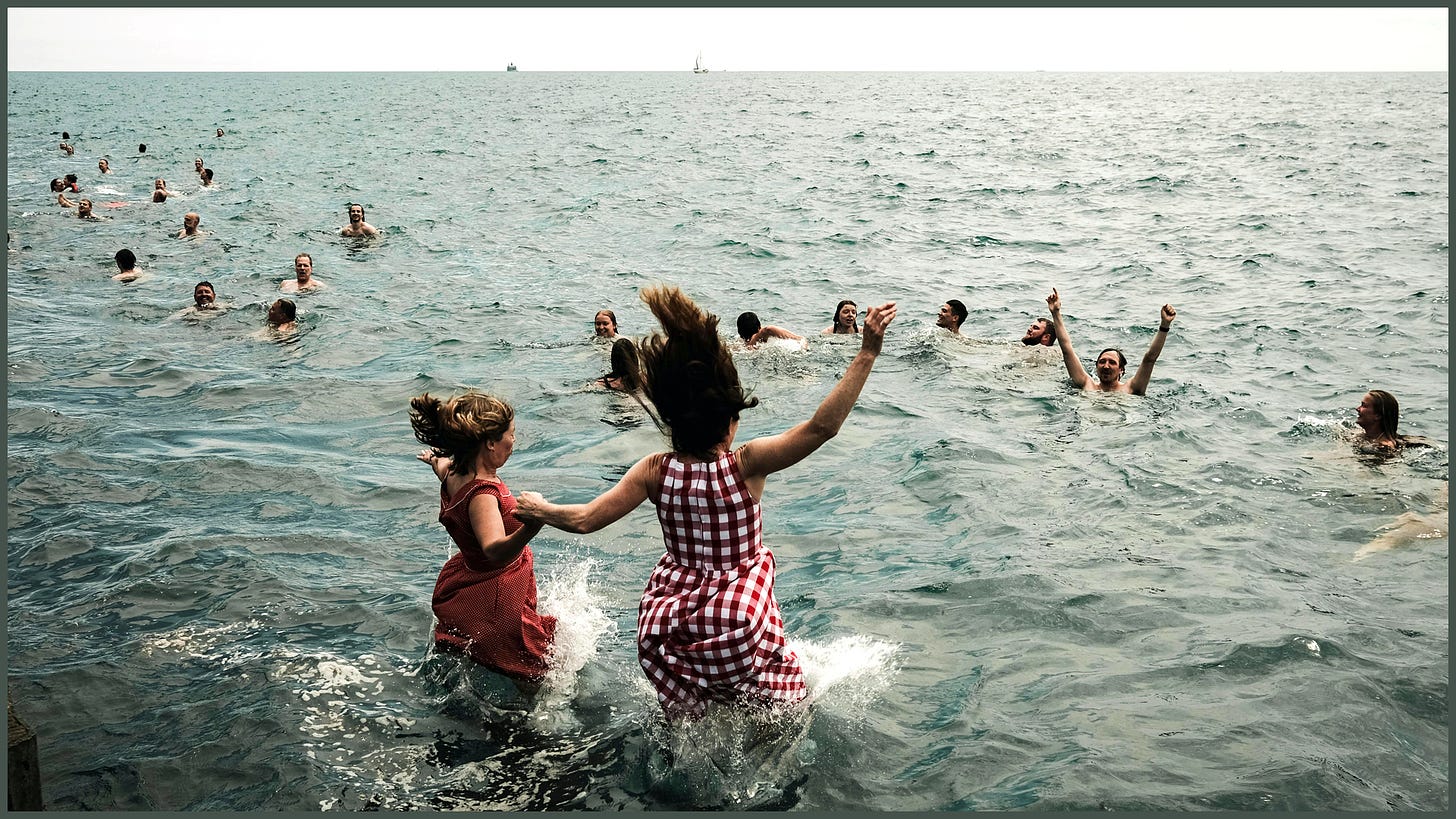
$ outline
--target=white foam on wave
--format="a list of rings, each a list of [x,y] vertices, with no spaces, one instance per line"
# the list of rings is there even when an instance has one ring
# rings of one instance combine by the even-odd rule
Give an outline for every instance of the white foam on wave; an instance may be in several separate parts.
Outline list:
[[[255,619],[208,627],[187,625],[162,634],[149,636],[142,641],[142,654],[151,655],[158,652],[174,652],[192,657],[210,657],[224,641],[235,642],[239,633],[253,633],[259,630],[261,623]]]
[[[588,583],[598,566],[592,558],[570,549],[562,553],[543,574],[541,562],[537,563],[539,603],[540,611],[558,618],[548,663],[549,669],[532,709],[532,717],[539,727],[570,727],[570,710],[567,706],[577,693],[580,672],[596,657],[601,640],[613,630],[613,623]]]
[[[806,701],[829,706],[866,707],[888,687],[899,668],[898,654],[900,646],[861,635],[849,635],[824,643],[816,641],[789,639],[789,646],[799,657],[809,691]]]

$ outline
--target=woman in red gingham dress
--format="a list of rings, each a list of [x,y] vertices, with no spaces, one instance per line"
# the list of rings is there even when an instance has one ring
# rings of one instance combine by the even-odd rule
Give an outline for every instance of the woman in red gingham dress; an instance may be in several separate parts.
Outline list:
[[[516,434],[511,406],[483,393],[471,392],[443,401],[427,394],[411,399],[410,418],[417,438],[432,448],[416,456],[430,465],[441,482],[440,521],[459,549],[442,567],[431,602],[436,619],[435,642],[439,648],[465,654],[475,661],[511,678],[522,691],[534,692],[544,675],[556,619],[537,612],[537,591],[529,540],[542,528],[540,523],[517,520],[515,500],[496,472],[512,454]]]
[[[577,533],[593,532],[623,517],[647,499],[656,504],[666,547],[644,590],[638,617],[638,657],[668,716],[700,717],[708,702],[795,703],[807,694],[797,656],[785,646],[782,620],[774,594],[774,555],[762,544],[760,502],[767,475],[797,463],[837,434],[857,398],[881,348],[885,330],[896,314],[894,302],[868,309],[859,353],[811,418],[777,435],[760,437],[733,449],[740,411],[758,404],[742,388],[731,356],[717,333],[718,321],[673,287],[646,289],[641,295],[666,332],[644,340],[641,347],[646,392],[672,442],[672,451],[643,457],[614,487],[587,504],[557,505],[532,492],[520,493],[519,516]]]

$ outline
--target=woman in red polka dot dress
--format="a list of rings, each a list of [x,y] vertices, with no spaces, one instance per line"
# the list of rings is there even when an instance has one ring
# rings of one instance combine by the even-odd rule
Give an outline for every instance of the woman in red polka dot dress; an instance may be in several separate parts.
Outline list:
[[[410,418],[416,437],[431,448],[416,456],[430,465],[441,482],[440,520],[458,548],[441,570],[432,598],[437,648],[466,654],[477,662],[511,678],[522,691],[533,694],[544,676],[557,619],[538,613],[533,558],[528,542],[541,528],[541,523],[516,518],[516,501],[497,473],[511,456],[515,440],[514,409],[497,398],[476,391],[443,401],[425,394],[410,400]]]
[[[708,702],[753,703],[794,703],[806,696],[805,678],[796,655],[785,644],[782,619],[774,594],[774,555],[762,542],[759,501],[768,475],[799,462],[836,434],[852,408],[881,349],[884,333],[897,312],[893,302],[868,310],[860,352],[812,417],[782,433],[732,447],[740,412],[757,404],[742,388],[731,356],[718,335],[718,318],[702,310],[675,287],[645,289],[641,296],[666,332],[646,339],[640,348],[647,393],[673,443],[671,451],[648,456],[634,465],[615,487],[585,505],[556,505],[534,492],[521,492],[518,515],[575,533],[593,532],[619,519],[648,499],[657,507],[666,549],[648,581],[638,611],[638,657],[668,716],[699,718]]]

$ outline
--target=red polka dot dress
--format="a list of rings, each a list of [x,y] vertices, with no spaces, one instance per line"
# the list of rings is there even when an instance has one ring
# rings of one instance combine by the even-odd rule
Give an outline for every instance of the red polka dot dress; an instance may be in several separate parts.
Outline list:
[[[478,480],[464,486],[454,499],[449,498],[442,482],[440,520],[459,549],[441,569],[431,602],[436,619],[435,638],[437,647],[464,652],[478,663],[506,675],[535,681],[541,679],[547,670],[546,659],[556,627],[556,618],[537,613],[537,591],[532,550],[527,545],[515,561],[504,568],[489,568],[470,523],[468,510],[471,498],[482,492],[497,498],[507,536],[523,525],[515,516],[516,501],[504,484]]]
[[[660,484],[654,498],[667,550],[651,574],[638,611],[638,657],[665,710],[672,715],[700,716],[707,701],[795,703],[806,695],[804,676],[796,655],[785,646],[782,618],[774,595],[774,556],[762,543],[760,507],[746,486],[734,453],[728,452],[712,462],[685,462],[673,453],[664,457]]]

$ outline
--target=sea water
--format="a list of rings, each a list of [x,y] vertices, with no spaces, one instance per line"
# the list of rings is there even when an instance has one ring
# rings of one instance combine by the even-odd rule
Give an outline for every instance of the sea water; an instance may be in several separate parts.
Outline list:
[[[45,804],[52,809],[1127,809],[1448,809],[1448,543],[1442,535],[1354,562],[1353,553],[1403,513],[1443,518],[1448,418],[1448,78],[1446,74],[500,74],[9,74],[7,159],[8,685],[18,713],[38,734]],[[567,503],[593,498],[665,442],[637,405],[588,385],[607,368],[608,347],[591,339],[593,313],[613,308],[629,338],[654,329],[638,290],[676,283],[730,327],[742,310],[811,338],[807,350],[737,351],[739,372],[762,404],[743,415],[740,441],[806,420],[854,356],[856,339],[819,336],[839,299],[900,305],[875,370],[840,435],[803,463],[769,478],[762,509],[789,641],[804,658],[814,705],[791,714],[718,713],[696,726],[666,727],[634,655],[636,602],[663,543],[650,506],[586,537],[546,530],[533,541],[543,607],[562,617],[556,671],[533,701],[489,673],[430,651],[430,589],[452,546],[436,520],[439,493],[405,417],[410,396],[484,388],[516,405],[519,439],[504,480]],[[1017,343],[1055,286],[1081,362],[1115,345],[1137,369],[1165,302],[1179,310],[1145,398],[1074,393],[1057,351]],[[1400,398],[1403,429],[1438,444],[1380,461],[1352,448],[1354,406],[1373,387]],[[303,251],[329,289],[301,295],[297,335],[260,334],[265,309]],[[74,171],[102,217],[90,223],[55,205],[48,180]],[[211,281],[228,310],[204,321],[177,317],[197,280]],[[378,240],[340,239],[347,203],[363,203]],[[127,286],[111,279],[117,249],[133,249],[151,278]],[[940,305],[955,297],[970,309],[959,339],[933,326]],[[184,212],[200,213],[205,238],[175,239]],[[194,156],[216,171],[212,190],[195,182]],[[150,203],[156,177],[179,195]]]

